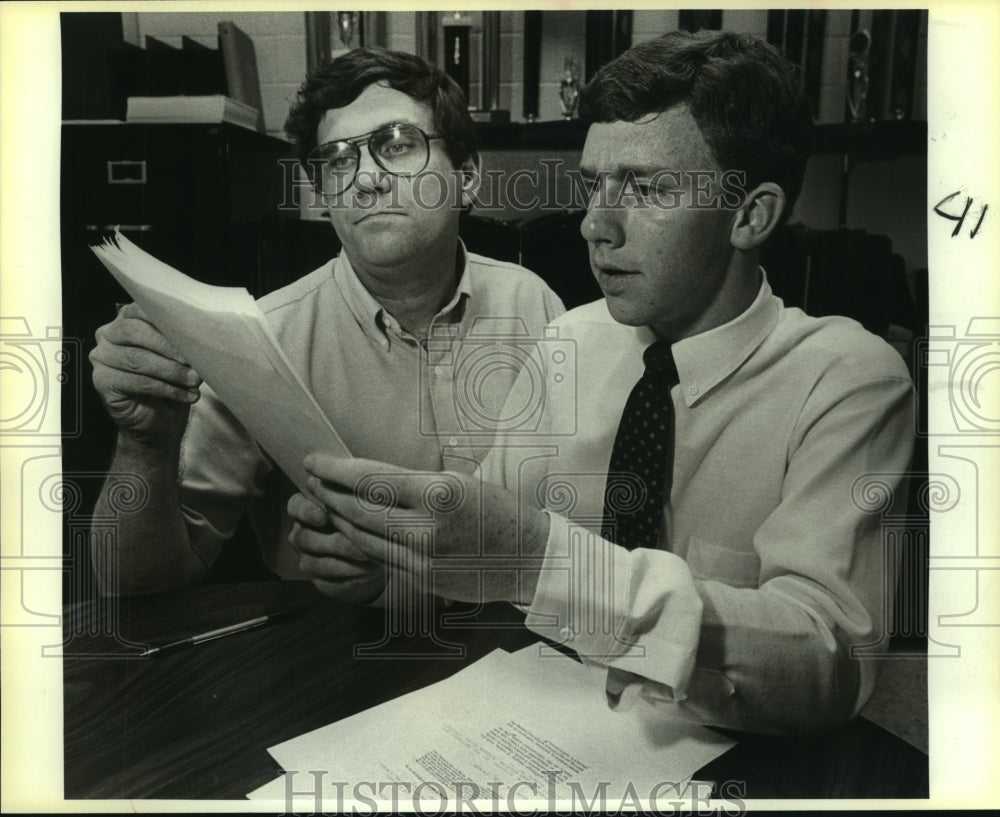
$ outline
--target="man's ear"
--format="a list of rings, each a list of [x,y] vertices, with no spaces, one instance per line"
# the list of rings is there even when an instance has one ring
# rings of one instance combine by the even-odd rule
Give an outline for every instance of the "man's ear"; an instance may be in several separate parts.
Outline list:
[[[776,228],[781,219],[786,200],[783,188],[772,182],[764,182],[747,193],[743,206],[736,211],[731,234],[731,243],[736,249],[749,250],[761,246]]]
[[[464,161],[459,169],[461,196],[463,206],[468,207],[476,201],[476,193],[481,181],[481,161],[478,150]]]

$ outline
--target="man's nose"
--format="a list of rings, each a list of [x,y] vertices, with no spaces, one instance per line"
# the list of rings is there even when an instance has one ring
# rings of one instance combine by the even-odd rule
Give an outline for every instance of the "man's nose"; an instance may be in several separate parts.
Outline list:
[[[620,205],[610,205],[606,203],[600,203],[596,199],[589,204],[580,228],[581,234],[588,243],[605,246],[612,249],[622,246],[626,237],[622,221],[624,213]]]
[[[368,194],[378,194],[386,192],[390,189],[392,175],[380,167],[366,150],[363,149],[359,162],[354,184],[359,191]]]

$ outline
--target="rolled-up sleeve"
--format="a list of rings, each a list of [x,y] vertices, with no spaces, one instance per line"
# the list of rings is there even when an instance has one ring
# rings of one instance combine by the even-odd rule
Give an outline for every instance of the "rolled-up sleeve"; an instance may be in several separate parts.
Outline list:
[[[180,475],[180,495],[183,514],[192,548],[207,565],[212,564],[252,503],[263,495],[263,485],[273,466],[253,439],[207,385],[203,385],[201,398],[192,411],[182,445]]]

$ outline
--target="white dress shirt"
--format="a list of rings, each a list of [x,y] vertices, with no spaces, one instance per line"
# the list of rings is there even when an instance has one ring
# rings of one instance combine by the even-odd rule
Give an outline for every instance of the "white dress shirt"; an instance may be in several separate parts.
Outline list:
[[[528,627],[607,667],[610,703],[621,688],[640,692],[700,722],[758,732],[806,732],[830,728],[857,713],[871,694],[875,679],[873,660],[852,657],[851,648],[879,640],[893,582],[884,562],[881,519],[861,493],[867,475],[875,474],[890,494],[898,489],[912,452],[912,383],[901,358],[890,346],[846,317],[813,318],[781,304],[764,279],[753,305],[731,322],[672,345],[681,382],[671,390],[677,425],[673,480],[658,549],[625,550],[599,537],[608,462],[625,400],[643,371],[642,352],[655,338],[650,330],[616,324],[602,300],[573,310],[554,322],[563,351],[575,354],[575,389],[554,384],[552,355],[539,355],[543,371],[520,379],[510,400],[540,399],[537,433],[500,439],[483,465],[483,475],[549,511],[552,521],[542,572],[527,618]],[[573,369],[563,360],[557,366],[564,376]]]

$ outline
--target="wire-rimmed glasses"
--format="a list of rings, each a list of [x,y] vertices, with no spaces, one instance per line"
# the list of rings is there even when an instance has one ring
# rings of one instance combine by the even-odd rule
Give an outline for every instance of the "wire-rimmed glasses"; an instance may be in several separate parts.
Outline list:
[[[444,138],[435,134],[428,135],[420,128],[412,124],[398,123],[386,126],[356,137],[329,142],[319,145],[311,151],[308,161],[317,174],[323,195],[338,195],[347,190],[355,181],[360,163],[362,145],[367,145],[369,154],[380,169],[396,176],[405,176],[417,174],[423,171],[429,162],[429,141]]]

